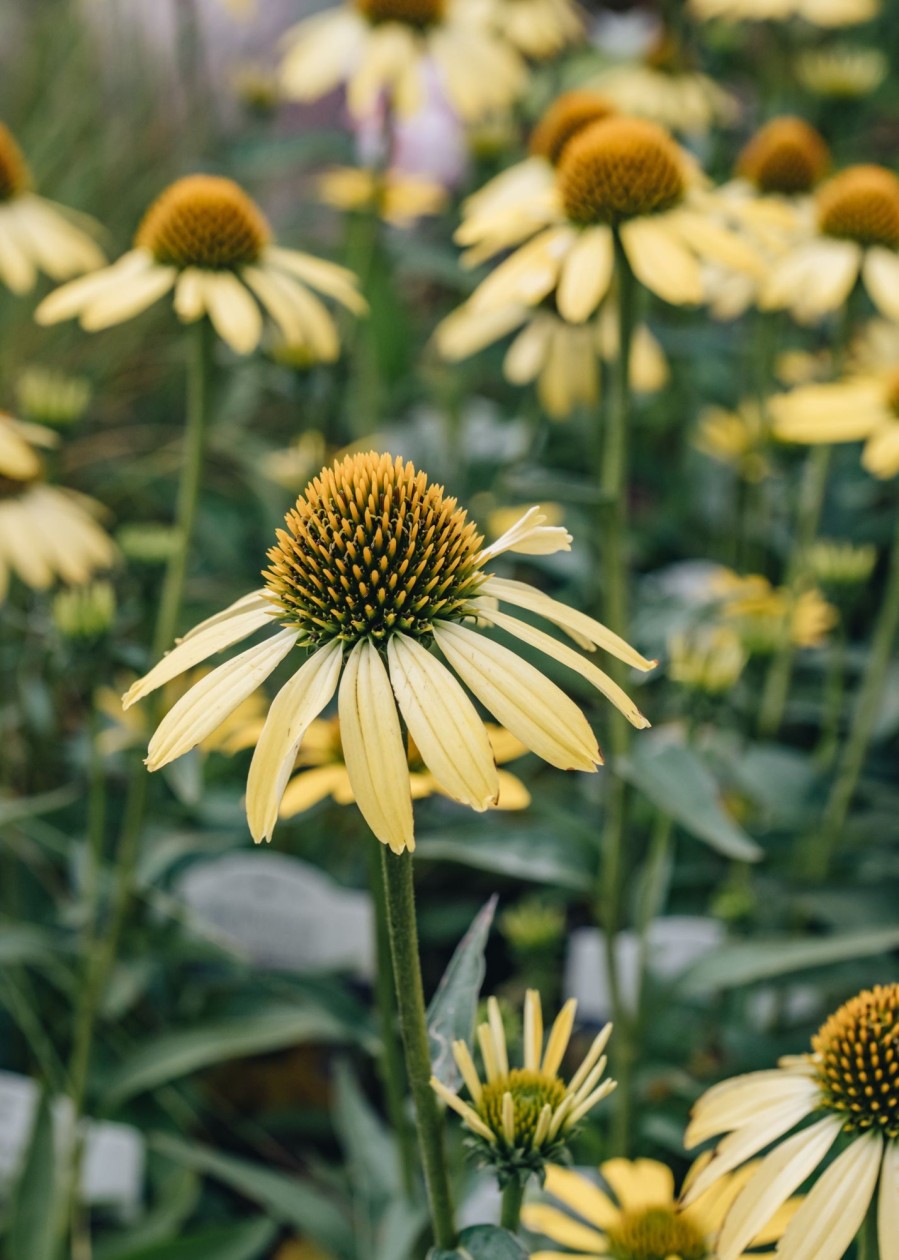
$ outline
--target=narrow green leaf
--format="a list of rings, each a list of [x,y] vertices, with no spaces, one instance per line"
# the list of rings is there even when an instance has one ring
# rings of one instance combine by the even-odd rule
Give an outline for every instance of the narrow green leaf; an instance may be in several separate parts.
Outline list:
[[[268,1218],[259,1217],[248,1221],[241,1221],[204,1230],[183,1238],[136,1249],[122,1254],[122,1260],[258,1260],[264,1253],[268,1254],[278,1232],[278,1225]]]
[[[7,967],[21,964],[30,965],[38,965],[46,962],[54,956],[54,936],[38,927],[22,923],[12,923],[7,920],[0,924],[0,965]]]
[[[593,876],[585,850],[565,842],[564,836],[544,828],[523,826],[506,829],[492,823],[489,834],[476,824],[431,836],[422,836],[416,843],[416,858],[422,860],[446,860],[508,877],[580,891]]]
[[[65,786],[36,796],[14,799],[0,802],[0,827],[5,827],[64,807],[79,799],[80,791],[77,786]]]
[[[338,1063],[335,1075],[335,1125],[345,1154],[354,1191],[373,1205],[383,1209],[386,1202],[399,1189],[399,1176],[397,1150],[389,1132],[367,1102],[348,1063],[343,1061]]]
[[[618,772],[686,830],[726,857],[741,861],[758,861],[764,852],[722,808],[718,786],[710,771],[694,750],[684,745],[658,742],[646,738],[635,741],[628,757],[616,761]]]
[[[61,1180],[56,1158],[53,1127],[52,1107],[48,1095],[42,1094],[36,1109],[29,1145],[12,1199],[8,1240],[9,1256],[30,1260],[53,1260],[56,1244],[55,1232],[60,1219]]]
[[[461,1079],[452,1054],[452,1043],[456,1040],[470,1041],[473,1035],[478,1001],[486,970],[485,950],[498,899],[495,894],[480,910],[454,952],[429,1007],[427,1018],[433,1074],[450,1089],[457,1089]]]

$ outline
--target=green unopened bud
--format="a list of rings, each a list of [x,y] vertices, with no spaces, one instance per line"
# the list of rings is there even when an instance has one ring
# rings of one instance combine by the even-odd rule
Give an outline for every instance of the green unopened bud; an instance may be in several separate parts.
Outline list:
[[[738,632],[731,627],[702,627],[694,631],[678,633],[672,636],[670,643],[670,661],[669,674],[671,679],[690,689],[709,695],[719,695],[731,689],[739,678],[747,662],[748,655]]]
[[[56,370],[34,366],[26,369],[17,380],[16,391],[19,415],[33,422],[56,427],[66,427],[77,423],[83,416],[90,402],[92,393],[90,384],[85,378],[69,376]]]
[[[84,641],[98,639],[108,632],[114,622],[116,610],[115,594],[112,585],[106,581],[98,581],[85,585],[61,589],[54,598],[52,606],[53,621],[59,633],[65,638]]]
[[[509,908],[500,917],[499,926],[513,953],[522,958],[554,950],[560,944],[565,928],[565,916],[563,908],[535,896],[524,898],[515,906]]]
[[[877,558],[876,547],[870,544],[860,545],[819,539],[812,547],[808,557],[810,570],[827,594],[834,594],[838,588],[850,588],[863,585],[871,577]]]
[[[132,524],[121,527],[116,536],[116,540],[127,560],[144,565],[161,565],[166,563],[172,554],[177,542],[177,532],[173,527],[156,524]]]

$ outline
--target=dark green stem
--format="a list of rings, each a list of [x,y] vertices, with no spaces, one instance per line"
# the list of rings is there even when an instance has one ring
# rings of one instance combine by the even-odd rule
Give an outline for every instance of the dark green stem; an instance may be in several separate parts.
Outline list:
[[[879,1260],[879,1252],[876,1199],[868,1209],[864,1222],[857,1237],[857,1260]],[[886,1188],[881,1193],[887,1193]]]
[[[503,1187],[500,1223],[501,1227],[514,1234],[518,1231],[524,1191],[524,1182],[518,1177],[514,1177]]]
[[[437,1248],[451,1249],[455,1243],[456,1233],[446,1160],[444,1127],[435,1095],[430,1085],[431,1065],[419,954],[411,855],[408,851],[397,855],[380,845],[381,864],[398,1011],[405,1055],[407,1075],[414,1105],[420,1153],[427,1191],[434,1239]]]

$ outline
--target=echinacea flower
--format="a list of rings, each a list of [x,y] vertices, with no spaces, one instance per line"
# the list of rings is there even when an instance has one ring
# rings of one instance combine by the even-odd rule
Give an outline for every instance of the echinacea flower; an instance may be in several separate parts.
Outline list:
[[[325,203],[343,210],[372,212],[394,227],[408,227],[421,217],[439,214],[447,204],[447,190],[434,180],[395,169],[383,171],[351,167],[337,167],[324,172],[317,180],[319,197]]]
[[[51,324],[77,316],[85,330],[96,331],[132,318],[174,290],[174,308],[181,321],[194,322],[207,314],[218,334],[237,354],[251,353],[263,335],[262,305],[289,344],[307,347],[316,359],[333,362],[339,352],[338,333],[331,315],[314,291],[325,294],[359,315],[366,309],[351,272],[317,257],[273,244],[269,225],[251,198],[231,179],[195,174],[170,185],[150,207],[138,229],[133,247],[111,266],[63,286],[46,297],[35,312],[38,323]]]
[[[692,443],[695,448],[715,460],[731,467],[740,478],[749,483],[758,483],[770,474],[770,464],[766,452],[770,439],[770,427],[766,415],[755,400],[745,400],[733,411],[718,407],[708,407],[702,411]]]
[[[98,520],[103,511],[100,505],[86,496],[64,487],[47,484],[44,478],[44,461],[39,450],[55,445],[58,437],[48,429],[18,421],[0,412],[0,603],[5,599],[12,573],[34,590],[45,590],[57,579],[72,585],[86,583],[95,573],[114,566],[119,552]]]
[[[281,71],[282,88],[287,97],[299,101],[313,101],[345,83],[349,110],[357,118],[370,113],[384,93],[398,115],[409,117],[425,104],[428,68],[435,66],[443,92],[459,116],[470,123],[514,103],[526,84],[526,66],[511,44],[492,29],[489,9],[473,0],[346,0],[342,4],[302,20],[287,32]]]
[[[889,319],[899,319],[899,178],[886,168],[874,165],[851,166],[823,184],[817,194],[806,231],[773,268],[759,300],[764,309],[787,309],[801,322],[812,322],[842,307],[860,279],[873,303]]]
[[[690,631],[680,631],[672,634],[669,643],[669,678],[680,685],[708,695],[720,695],[731,690],[741,675],[748,660],[748,654],[740,635],[731,625],[702,625]]]
[[[749,245],[721,223],[687,155],[663,129],[647,121],[613,116],[582,128],[565,146],[557,167],[553,195],[549,200],[541,231],[535,220],[532,238],[508,257],[481,284],[468,301],[481,310],[494,309],[516,303],[537,307],[552,292],[560,315],[574,324],[587,321],[608,294],[613,280],[616,236],[637,279],[655,294],[674,304],[693,304],[703,300],[701,258],[756,273],[762,265]]]
[[[532,60],[543,60],[554,56],[567,46],[582,38],[584,33],[584,20],[576,0],[491,0],[493,25],[497,32],[522,54]]]
[[[470,1135],[470,1144],[481,1161],[494,1167],[502,1185],[516,1177],[523,1182],[531,1173],[542,1176],[546,1164],[563,1156],[567,1141],[587,1114],[616,1088],[616,1081],[604,1077],[607,1060],[604,1052],[613,1028],[608,1023],[595,1038],[587,1054],[567,1084],[559,1073],[573,1031],[577,1002],[570,998],[557,1016],[544,1046],[543,1017],[540,996],[535,990],[528,990],[525,996],[522,1067],[511,1068],[500,1008],[495,998],[488,999],[488,1019],[477,1028],[477,1040],[483,1063],[483,1077],[479,1074],[467,1042],[459,1039],[452,1044],[453,1057],[471,1100],[466,1102],[439,1080],[432,1076],[431,1087],[461,1118]]]
[[[614,66],[594,79],[596,89],[606,95],[619,113],[649,120],[684,135],[705,135],[715,126],[732,126],[738,115],[737,99],[714,79],[696,70],[662,65],[655,57],[652,64],[635,63]]]
[[[304,738],[297,762],[298,771],[286,786],[278,815],[283,819],[292,818],[330,796],[338,805],[354,804],[355,798],[341,742],[339,719],[317,719],[311,723]],[[407,740],[410,790],[413,800],[425,799],[436,794],[445,794],[438,781],[424,763],[414,741]],[[494,807],[505,810],[526,809],[530,802],[530,794],[522,781],[508,771],[497,769],[500,792]],[[526,753],[526,747],[506,730],[487,722],[486,731],[497,767]]]
[[[547,1204],[526,1205],[521,1220],[529,1230],[565,1247],[565,1251],[539,1249],[531,1252],[531,1260],[718,1260],[714,1241],[728,1210],[749,1179],[751,1168],[728,1175],[682,1210],[677,1203],[673,1173],[667,1166],[654,1160],[615,1158],[598,1166],[606,1190],[575,1171],[552,1165],[547,1170],[545,1190],[567,1210]],[[752,1256],[774,1253],[768,1244],[778,1241],[797,1204],[791,1203],[759,1228],[757,1235],[749,1240],[753,1246]],[[687,1189],[703,1162],[698,1161],[686,1178]]]
[[[817,1180],[782,1235],[777,1260],[841,1260],[878,1194],[878,1229],[881,1260],[894,1260],[899,1246],[899,983],[861,991],[830,1016],[813,1039],[811,1053],[786,1057],[775,1070],[760,1071],[728,1080],[707,1091],[695,1105],[685,1141],[690,1148],[722,1133],[711,1159],[684,1194],[687,1207],[731,1172],[770,1147],[731,1206],[717,1242],[717,1260],[734,1260],[792,1193],[811,1176]],[[836,1150],[836,1158],[819,1174],[820,1165]]]
[[[880,12],[881,0],[689,0],[690,11],[694,17],[705,20],[718,19],[729,21],[784,21],[795,18],[800,18],[811,24],[826,28],[858,24],[873,19]]]
[[[893,370],[856,376],[832,383],[812,384],[770,399],[770,412],[774,433],[780,440],[812,445],[864,441],[861,459],[863,467],[874,476],[885,480],[899,474],[899,372]]]
[[[255,841],[271,838],[282,796],[307,729],[336,693],[347,770],[359,808],[376,837],[397,852],[414,847],[411,788],[400,714],[426,765],[447,794],[480,811],[496,802],[500,786],[485,726],[453,674],[457,674],[494,717],[534,753],[559,768],[592,771],[602,759],[594,735],[581,710],[533,665],[475,629],[489,624],[579,672],[639,728],[647,721],[621,689],[583,655],[497,606],[503,602],[545,618],[589,650],[600,647],[640,670],[652,669],[652,663],[601,624],[524,583],[495,577],[486,566],[505,551],[546,555],[570,547],[566,530],[545,525],[536,507],[488,548],[455,500],[402,459],[372,452],[350,455],[321,472],[298,499],[270,552],[264,586],[191,630],[124,698],[126,707],[201,661],[267,627],[275,633],[216,669],[169,711],[151,740],[147,765],[153,771],[186,752],[208,734],[296,648],[305,659],[272,703],[249,770],[247,817]]]
[[[33,192],[31,173],[18,144],[6,126],[0,122],[0,281],[15,293],[23,293],[33,288],[39,271],[58,281],[102,266],[105,258],[91,233],[97,230],[93,220],[46,199]]]
[[[817,588],[804,589],[797,594],[784,587],[775,587],[762,575],[740,575],[722,567],[712,574],[709,593],[717,600],[720,618],[737,628],[748,651],[761,654],[774,651],[786,636],[796,647],[807,648],[820,646],[839,619],[836,609],[826,601]]]

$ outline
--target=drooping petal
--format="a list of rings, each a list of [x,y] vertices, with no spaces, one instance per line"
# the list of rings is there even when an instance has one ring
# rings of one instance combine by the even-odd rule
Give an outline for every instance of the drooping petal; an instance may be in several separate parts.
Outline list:
[[[881,1160],[883,1141],[879,1134],[869,1134],[853,1141],[820,1177],[794,1216],[777,1249],[778,1260],[840,1260],[861,1226],[875,1191]]]
[[[627,1160],[618,1158],[606,1161],[599,1167],[603,1178],[610,1187],[621,1209],[626,1212],[638,1212],[654,1206],[674,1204],[675,1194],[673,1173],[666,1165],[651,1159]]]
[[[880,1260],[899,1260],[899,1143],[895,1139],[887,1143],[882,1166],[878,1205],[878,1233]]]
[[[296,775],[286,786],[279,807],[279,818],[288,819],[306,810],[332,794],[339,804],[349,791],[352,800],[346,768],[341,763],[308,768]]]
[[[610,1229],[619,1217],[620,1211],[603,1190],[576,1172],[557,1165],[549,1165],[546,1170],[545,1190],[591,1224],[602,1230]]]
[[[48,325],[79,315],[91,301],[118,287],[123,280],[145,272],[154,266],[152,255],[143,250],[132,250],[125,254],[113,265],[65,284],[48,295],[39,305],[35,312],[35,319],[39,324]]]
[[[864,284],[873,302],[888,319],[899,320],[899,255],[894,251],[874,245],[867,250],[862,270]]]
[[[661,215],[632,219],[621,226],[621,239],[630,265],[638,279],[649,289],[665,300],[675,305],[696,304],[702,301],[703,293],[702,270],[696,257],[681,241]]]
[[[206,308],[212,323],[221,338],[238,354],[248,354],[257,347],[262,334],[262,317],[258,306],[248,291],[235,274],[229,271],[209,271],[202,277]]]
[[[280,803],[303,737],[309,725],[321,712],[331,699],[337,687],[343,655],[341,642],[333,642],[312,655],[282,688],[272,703],[252,759],[247,782],[247,820],[254,842],[270,839],[278,817]]]
[[[127,320],[144,311],[172,289],[177,275],[175,267],[154,266],[123,279],[113,287],[108,287],[82,307],[80,323],[86,331],[99,331]]]
[[[366,640],[358,642],[349,654],[338,693],[338,709],[345,762],[359,809],[377,838],[397,853],[414,849],[414,830],[408,764],[395,701],[387,672],[375,646]]]
[[[508,551],[529,555],[545,555],[571,550],[572,536],[563,526],[545,526],[546,517],[537,505],[527,510],[520,519],[491,544],[482,550],[481,556],[486,557],[493,557]]]
[[[685,1136],[685,1147],[689,1150],[710,1138],[758,1121],[764,1113],[801,1100],[812,1110],[815,1106],[819,1095],[819,1088],[809,1072],[793,1072],[778,1068],[749,1073],[726,1080],[708,1090],[696,1103]]]
[[[406,725],[426,764],[441,787],[455,799],[481,811],[497,801],[499,786],[492,750],[484,725],[459,683],[423,646],[407,636],[396,634],[389,639],[388,654],[390,680]]]
[[[569,250],[562,267],[556,298],[557,309],[563,318],[575,324],[581,324],[593,314],[609,290],[614,269],[614,250],[612,232],[606,225],[583,230]]]
[[[354,273],[348,269],[300,251],[271,246],[265,250],[264,258],[267,263],[271,263],[324,294],[333,298],[357,315],[365,315],[369,306],[358,290],[358,282]]]
[[[579,1260],[584,1249],[606,1255],[606,1239],[605,1235],[573,1219],[568,1214],[548,1205],[534,1204],[526,1206],[522,1211],[521,1219],[526,1228],[533,1233],[544,1235],[565,1246],[577,1249]]]

